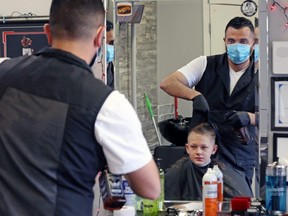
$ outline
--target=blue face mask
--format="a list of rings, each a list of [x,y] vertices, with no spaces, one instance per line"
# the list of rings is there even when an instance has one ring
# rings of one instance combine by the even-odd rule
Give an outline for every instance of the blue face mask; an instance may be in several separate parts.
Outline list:
[[[108,63],[114,60],[114,46],[112,45],[107,44],[106,47],[106,62]]]
[[[240,64],[245,62],[249,58],[250,54],[250,45],[237,43],[233,43],[235,44],[231,44],[227,45],[227,50],[228,58],[235,64]]]
[[[255,44],[254,49],[254,60],[255,62],[259,60],[259,44]]]

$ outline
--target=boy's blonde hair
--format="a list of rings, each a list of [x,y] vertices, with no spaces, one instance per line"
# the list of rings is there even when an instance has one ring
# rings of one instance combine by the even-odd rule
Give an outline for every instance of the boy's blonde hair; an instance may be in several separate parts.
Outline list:
[[[211,124],[207,123],[200,123],[200,124],[190,129],[188,134],[188,138],[189,140],[189,135],[193,132],[198,134],[210,136],[215,142],[214,143],[216,142],[216,134],[215,130]]]

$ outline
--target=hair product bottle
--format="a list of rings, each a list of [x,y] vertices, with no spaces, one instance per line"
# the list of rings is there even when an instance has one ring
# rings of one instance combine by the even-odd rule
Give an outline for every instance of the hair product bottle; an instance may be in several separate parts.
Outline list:
[[[128,181],[127,180],[124,176],[123,174],[122,179],[124,194],[126,201],[125,206],[131,206],[135,208],[136,208],[136,195],[133,191],[129,185]]]
[[[108,210],[112,210],[121,209],[124,204],[125,204],[126,200],[124,194],[124,192],[122,182],[122,177],[121,175],[117,175],[111,174],[108,170],[104,170],[101,175],[99,179],[99,183],[100,191],[103,201],[104,208]]]
[[[202,181],[203,193],[203,214],[204,212],[203,216],[217,216],[218,203],[217,198],[217,178],[214,172],[211,168],[210,169],[209,167],[207,171],[203,177]]]
[[[223,174],[219,168],[218,165],[214,165],[213,168],[213,170],[217,178],[217,196],[218,202],[222,202],[223,200]]]
[[[282,214],[286,212],[286,180],[286,166],[282,165],[280,165],[277,161],[270,164],[266,167],[266,209],[268,214],[278,215]]]

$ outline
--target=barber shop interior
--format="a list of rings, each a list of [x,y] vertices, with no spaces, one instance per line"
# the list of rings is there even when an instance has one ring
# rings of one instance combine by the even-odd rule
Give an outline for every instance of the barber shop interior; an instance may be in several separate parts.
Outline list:
[[[68,25],[79,20],[83,25],[94,18],[90,5],[93,0],[75,0],[75,4],[86,4],[91,14],[82,20],[82,6],[78,7],[80,12],[74,14],[72,0],[28,0],[24,1],[8,0],[0,8],[0,195],[0,216],[7,216],[162,216],[237,216],[288,215],[288,96],[288,56],[288,0],[95,0],[96,19],[102,16],[96,39],[84,45],[86,30],[82,34],[82,52],[74,44],[74,35],[70,34]],[[81,78],[80,70],[90,71],[90,81]],[[90,105],[96,107],[96,115]],[[65,78],[69,71],[71,79]],[[57,8],[64,13],[56,13]],[[67,10],[60,9],[64,4]]]

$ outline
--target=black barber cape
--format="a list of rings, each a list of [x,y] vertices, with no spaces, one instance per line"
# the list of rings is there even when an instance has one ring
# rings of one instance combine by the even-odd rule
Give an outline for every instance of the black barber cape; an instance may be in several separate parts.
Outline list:
[[[246,196],[253,197],[253,194],[251,188],[248,183],[243,172],[236,170],[214,159],[212,159],[211,163],[204,167],[200,167],[192,163],[188,155],[179,160],[170,168],[166,170],[165,177],[165,200],[202,200],[202,179],[208,168],[212,168],[214,165],[218,165],[223,174],[224,188],[224,198],[231,198],[235,196]]]

